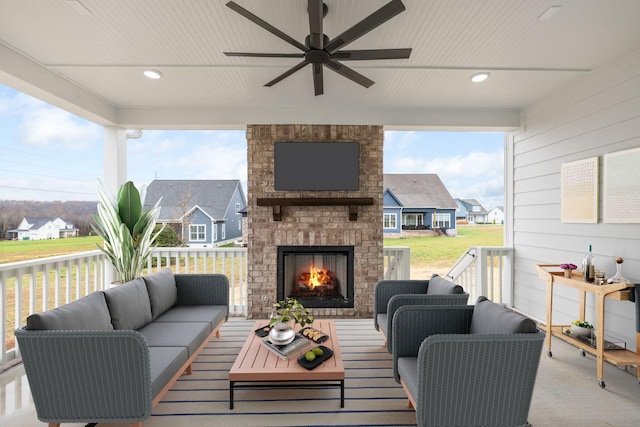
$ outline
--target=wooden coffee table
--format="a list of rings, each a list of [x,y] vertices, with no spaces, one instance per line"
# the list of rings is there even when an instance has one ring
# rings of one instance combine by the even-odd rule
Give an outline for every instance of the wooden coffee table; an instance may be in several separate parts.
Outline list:
[[[252,331],[249,335],[229,372],[230,409],[234,408],[234,390],[238,388],[245,388],[258,386],[285,387],[291,388],[300,387],[317,387],[329,385],[340,387],[340,407],[344,407],[344,384],[345,372],[334,321],[322,319],[318,319],[310,326],[327,334],[329,339],[320,344],[334,350],[334,355],[312,370],[306,369],[298,363],[297,358],[306,351],[318,345],[313,343],[288,359],[282,359],[262,344],[262,338],[258,336]],[[267,320],[257,321],[254,326],[254,330],[267,325]],[[296,325],[296,329],[300,330],[300,325]]]

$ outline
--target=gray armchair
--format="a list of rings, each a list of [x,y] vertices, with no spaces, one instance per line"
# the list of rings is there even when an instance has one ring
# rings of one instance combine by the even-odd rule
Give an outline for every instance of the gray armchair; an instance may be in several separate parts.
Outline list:
[[[394,314],[399,307],[406,305],[467,305],[469,294],[464,292],[462,287],[435,274],[428,280],[384,280],[377,283],[374,289],[374,327],[385,336],[386,340],[385,344],[389,353],[392,353],[392,323]]]
[[[422,426],[526,426],[545,333],[537,329],[536,323],[480,296],[475,306],[403,306],[396,311],[393,324],[393,370],[395,380],[402,385],[416,413],[417,425]]]

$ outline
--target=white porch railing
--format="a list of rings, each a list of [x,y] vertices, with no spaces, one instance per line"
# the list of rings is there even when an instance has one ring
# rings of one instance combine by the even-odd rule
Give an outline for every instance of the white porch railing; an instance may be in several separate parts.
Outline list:
[[[410,277],[410,247],[383,247],[384,267],[384,280],[408,280]]]
[[[513,248],[505,247],[497,247],[477,246],[470,248],[459,258],[446,275],[449,279],[459,284],[470,294],[469,303],[473,304],[478,296],[485,296],[495,302],[509,306],[513,305],[513,282],[512,278],[513,266]]]
[[[94,291],[104,289],[110,286],[106,279],[105,269],[106,258],[100,250],[13,263],[0,264],[0,365],[4,365],[19,356],[15,347],[13,331],[25,324],[27,316],[31,313],[51,309],[83,297]],[[149,263],[145,274],[169,267],[176,273],[220,273],[228,276],[230,283],[229,311],[233,315],[247,315],[247,248],[179,248],[156,248]],[[391,247],[384,248],[385,278],[400,279],[409,278],[409,247]]]

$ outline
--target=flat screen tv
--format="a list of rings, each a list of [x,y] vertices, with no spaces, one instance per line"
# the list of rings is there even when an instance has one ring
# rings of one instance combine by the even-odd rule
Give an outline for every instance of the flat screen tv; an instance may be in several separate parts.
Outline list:
[[[359,187],[359,142],[275,142],[274,155],[274,189],[281,191],[357,191]]]

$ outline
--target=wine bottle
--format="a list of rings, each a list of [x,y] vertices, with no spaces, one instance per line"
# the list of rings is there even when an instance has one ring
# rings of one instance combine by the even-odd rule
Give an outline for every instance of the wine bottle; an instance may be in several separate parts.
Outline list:
[[[593,283],[595,278],[595,267],[594,258],[592,252],[592,247],[590,244],[588,247],[588,251],[582,262],[582,271],[583,281]]]

